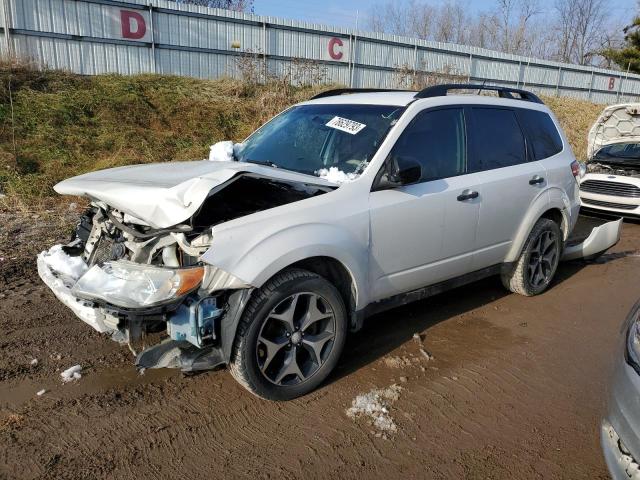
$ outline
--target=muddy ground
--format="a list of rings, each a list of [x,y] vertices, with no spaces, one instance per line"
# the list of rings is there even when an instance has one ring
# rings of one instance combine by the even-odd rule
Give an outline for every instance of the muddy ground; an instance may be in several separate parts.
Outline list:
[[[363,331],[351,337],[337,371],[319,391],[289,403],[271,403],[252,397],[223,370],[187,377],[174,371],[135,372],[130,352],[79,321],[38,281],[33,256],[44,244],[66,236],[73,213],[63,220],[41,216],[22,218],[0,214],[0,478],[395,478],[608,478],[597,438],[613,358],[620,354],[619,327],[629,309],[640,295],[640,225],[626,224],[622,242],[596,263],[563,265],[552,290],[532,299],[505,293],[498,279],[489,279],[370,319]],[[366,417],[350,418],[346,412],[357,395],[394,385],[392,398],[385,402],[396,431],[379,429]],[[62,385],[60,371],[81,363],[82,379]]]

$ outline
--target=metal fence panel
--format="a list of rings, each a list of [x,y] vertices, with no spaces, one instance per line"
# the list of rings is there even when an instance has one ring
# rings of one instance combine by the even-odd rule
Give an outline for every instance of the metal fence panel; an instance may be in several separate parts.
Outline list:
[[[617,101],[637,101],[640,94],[640,75],[610,70],[557,63],[491,51],[476,47],[455,45],[385,34],[353,31],[349,29],[181,4],[168,0],[0,0],[0,55],[12,54],[33,59],[43,65],[90,75],[111,72],[126,74],[153,72],[208,78],[240,74],[237,67],[238,55],[253,52],[259,62],[267,61],[268,71],[274,74],[290,74],[299,59],[313,62],[326,70],[328,81],[355,87],[398,87],[397,69],[444,72],[457,74],[476,82],[529,88],[540,93],[585,99],[600,103],[613,103]]]

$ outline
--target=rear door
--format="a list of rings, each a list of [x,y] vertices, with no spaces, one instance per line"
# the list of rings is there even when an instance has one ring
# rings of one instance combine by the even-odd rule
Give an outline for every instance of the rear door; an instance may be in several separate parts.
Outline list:
[[[534,159],[515,108],[484,106],[472,106],[469,133],[470,152],[469,159],[469,170],[479,174],[478,181],[481,186],[479,190],[481,200],[476,241],[476,251],[473,261],[473,269],[475,270],[498,264],[503,262],[525,214],[534,200],[544,192],[547,182],[545,169],[542,163]]]
[[[566,193],[571,203],[571,217],[576,219],[579,208],[579,192],[578,183],[571,170],[571,165],[575,158],[569,146],[564,144],[557,125],[548,112],[528,109],[517,109],[518,117],[528,138],[531,147],[530,151],[534,158],[542,164],[546,172],[547,184],[549,188],[556,188]]]

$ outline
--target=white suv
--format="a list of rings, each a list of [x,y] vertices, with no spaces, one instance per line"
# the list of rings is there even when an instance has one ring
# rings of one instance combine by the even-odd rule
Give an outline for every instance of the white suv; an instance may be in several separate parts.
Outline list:
[[[142,367],[178,367],[188,371],[228,364],[233,375],[252,392],[267,399],[291,399],[315,389],[337,364],[348,330],[358,330],[367,315],[490,275],[500,274],[507,289],[527,296],[543,292],[553,279],[566,241],[578,218],[577,162],[551,111],[533,93],[505,88],[451,85],[428,88],[422,92],[334,90],[287,109],[228,152],[229,160],[164,163],[109,169],[68,179],[55,186],[58,193],[90,197],[91,207],[79,222],[74,240],[69,245],[53,247],[38,256],[39,274],[55,295],[91,326],[137,348],[141,337],[147,332],[166,332],[162,342],[138,352],[137,364]],[[618,240],[619,221],[570,248],[571,258],[604,250]],[[497,96],[447,95],[454,90],[492,90]]]

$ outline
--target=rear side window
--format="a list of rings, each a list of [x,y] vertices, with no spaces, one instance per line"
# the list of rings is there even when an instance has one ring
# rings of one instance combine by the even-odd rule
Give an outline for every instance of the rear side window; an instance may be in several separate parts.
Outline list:
[[[501,168],[520,164],[527,162],[525,140],[514,111],[508,109],[486,108],[473,107],[473,125],[471,132],[474,149],[474,153],[470,161],[470,170],[474,172]]]
[[[462,108],[449,108],[447,109],[429,110],[419,113],[401,135],[391,152],[391,156],[406,157],[412,159],[420,163],[422,168],[422,182],[432,180],[456,176],[466,173],[466,140],[464,112]]]
[[[563,148],[562,140],[552,119],[547,113],[533,110],[520,109],[518,112],[519,118],[523,127],[527,133],[533,149],[534,159],[539,160],[551,157],[561,152]]]

